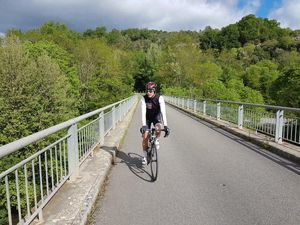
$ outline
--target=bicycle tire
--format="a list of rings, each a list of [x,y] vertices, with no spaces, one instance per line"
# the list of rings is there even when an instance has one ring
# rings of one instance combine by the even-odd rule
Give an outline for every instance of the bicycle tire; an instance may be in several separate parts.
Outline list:
[[[151,148],[151,159],[150,163],[151,171],[151,175],[152,181],[153,181],[157,180],[158,170],[158,158],[156,146],[153,144]]]

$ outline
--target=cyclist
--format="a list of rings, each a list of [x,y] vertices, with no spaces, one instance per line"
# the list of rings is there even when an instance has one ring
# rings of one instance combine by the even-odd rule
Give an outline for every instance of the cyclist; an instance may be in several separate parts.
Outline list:
[[[154,82],[147,82],[146,88],[147,94],[142,97],[141,101],[142,121],[142,125],[141,132],[143,135],[143,139],[142,143],[144,158],[143,156],[142,164],[147,164],[147,158],[148,142],[149,136],[148,138],[148,133],[152,123],[156,129],[156,146],[159,150],[159,139],[162,127],[164,124],[165,136],[163,137],[167,137],[169,135],[170,131],[167,125],[166,111],[165,106],[165,102],[163,97],[156,94],[156,90],[157,86]]]

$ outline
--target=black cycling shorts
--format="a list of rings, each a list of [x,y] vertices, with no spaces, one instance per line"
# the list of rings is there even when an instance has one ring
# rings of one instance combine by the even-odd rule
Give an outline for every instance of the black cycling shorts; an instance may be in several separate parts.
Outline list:
[[[162,119],[161,114],[158,114],[156,117],[152,118],[146,119],[146,123],[148,127],[149,130],[151,128],[151,124],[153,124],[154,127],[156,124],[162,124]]]

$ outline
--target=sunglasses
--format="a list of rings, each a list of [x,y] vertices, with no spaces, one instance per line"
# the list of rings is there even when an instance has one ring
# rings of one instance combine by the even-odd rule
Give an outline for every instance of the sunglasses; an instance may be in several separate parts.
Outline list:
[[[152,93],[155,91],[152,89],[149,90],[147,90],[147,92]]]

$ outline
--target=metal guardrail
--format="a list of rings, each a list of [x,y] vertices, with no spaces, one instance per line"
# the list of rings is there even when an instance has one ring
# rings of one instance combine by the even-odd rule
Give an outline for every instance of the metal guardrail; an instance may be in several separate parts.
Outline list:
[[[205,100],[197,100],[178,97],[170,96],[164,96],[165,100],[170,103],[179,107],[186,109],[221,120],[228,121],[237,125],[241,129],[246,127],[273,137],[275,142],[281,144],[283,140],[300,146],[300,108],[292,108],[288,107],[264,105],[220,100],[213,100],[209,99]]]
[[[137,96],[133,96],[123,100],[78,117],[26,137],[16,141],[0,147],[0,159],[7,155],[19,150],[48,136],[68,128],[67,134],[63,137],[10,168],[0,174],[0,190],[2,188],[6,196],[7,214],[7,218],[9,225],[14,224],[30,224],[37,215],[42,221],[42,209],[56,193],[59,189],[69,178],[74,179],[78,175],[79,167],[84,161],[93,151],[97,144],[103,144],[105,135],[112,129],[114,129],[117,123],[123,119],[126,114],[137,100]],[[78,123],[98,114],[98,117],[82,127],[77,128]],[[14,212],[12,212],[12,199],[13,195],[16,203]]]

